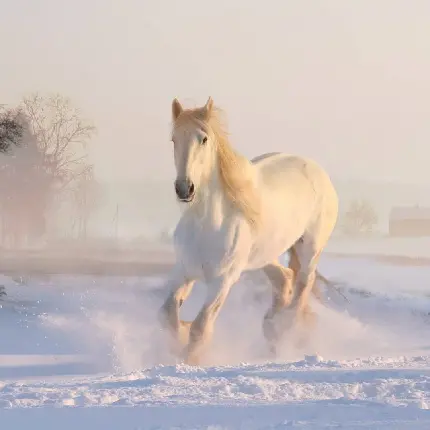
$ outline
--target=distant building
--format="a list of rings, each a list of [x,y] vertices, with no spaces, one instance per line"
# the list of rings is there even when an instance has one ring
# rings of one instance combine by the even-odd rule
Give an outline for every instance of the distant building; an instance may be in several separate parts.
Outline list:
[[[389,218],[389,236],[417,237],[430,236],[430,207],[411,206],[413,207],[396,207],[392,208]]]

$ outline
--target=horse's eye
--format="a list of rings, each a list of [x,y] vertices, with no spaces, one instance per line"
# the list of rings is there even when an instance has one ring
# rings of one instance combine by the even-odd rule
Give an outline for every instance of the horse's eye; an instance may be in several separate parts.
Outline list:
[[[205,136],[204,138],[203,136],[202,143],[202,144],[206,144],[207,142],[207,136]]]

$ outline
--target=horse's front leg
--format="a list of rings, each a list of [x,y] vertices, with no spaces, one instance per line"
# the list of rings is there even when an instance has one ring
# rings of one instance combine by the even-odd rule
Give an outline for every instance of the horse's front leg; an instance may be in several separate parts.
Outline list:
[[[171,343],[170,347],[173,354],[179,355],[182,348],[187,344],[189,339],[190,323],[185,321],[181,321],[179,317],[180,308],[191,292],[194,284],[195,280],[191,280],[182,278],[182,281],[172,278],[169,282],[170,293],[159,311],[159,319],[163,327],[167,329],[169,334]]]
[[[232,286],[236,279],[229,277],[219,277],[207,283],[207,297],[203,307],[191,325],[190,331],[189,342],[185,350],[185,363],[193,365],[198,365],[205,350],[211,341],[213,332],[214,324],[219,313],[225,301]]]

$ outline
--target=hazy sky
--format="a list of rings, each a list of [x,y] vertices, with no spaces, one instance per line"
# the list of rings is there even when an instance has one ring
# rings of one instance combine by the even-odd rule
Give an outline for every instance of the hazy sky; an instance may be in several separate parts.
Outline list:
[[[249,157],[268,151],[284,151],[308,155],[321,162],[333,176],[430,183],[430,0],[219,0],[117,0],[0,0],[0,102],[16,104],[22,96],[31,92],[59,92],[70,97],[98,127],[91,154],[100,178],[110,180],[143,180],[147,175],[161,180],[173,177],[172,147],[169,141],[170,103],[175,96],[189,103],[203,104],[209,95],[226,111],[233,144]]]

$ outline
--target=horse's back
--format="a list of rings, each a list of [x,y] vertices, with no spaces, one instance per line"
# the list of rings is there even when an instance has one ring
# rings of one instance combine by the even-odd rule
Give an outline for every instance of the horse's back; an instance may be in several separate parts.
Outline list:
[[[301,182],[310,184],[316,192],[315,186],[320,189],[322,185],[332,189],[332,183],[327,173],[318,163],[311,159],[300,156],[277,152],[273,152],[260,155],[251,160],[252,164],[256,167],[260,179],[264,182],[269,182],[274,187],[276,182],[285,183],[299,185]]]
[[[291,207],[299,209],[302,208],[303,217],[307,219],[306,213],[312,220],[325,214],[330,218],[337,218],[338,198],[337,193],[329,176],[323,167],[313,160],[305,157],[277,152],[279,153],[267,153],[254,158],[252,162],[256,168],[259,181],[263,192],[268,195],[269,200],[273,201],[279,199],[286,201],[286,208]]]
[[[275,156],[282,155],[281,153],[277,152],[273,152],[269,153],[265,153],[255,157],[251,160],[251,163],[256,164],[268,158],[271,158]]]

